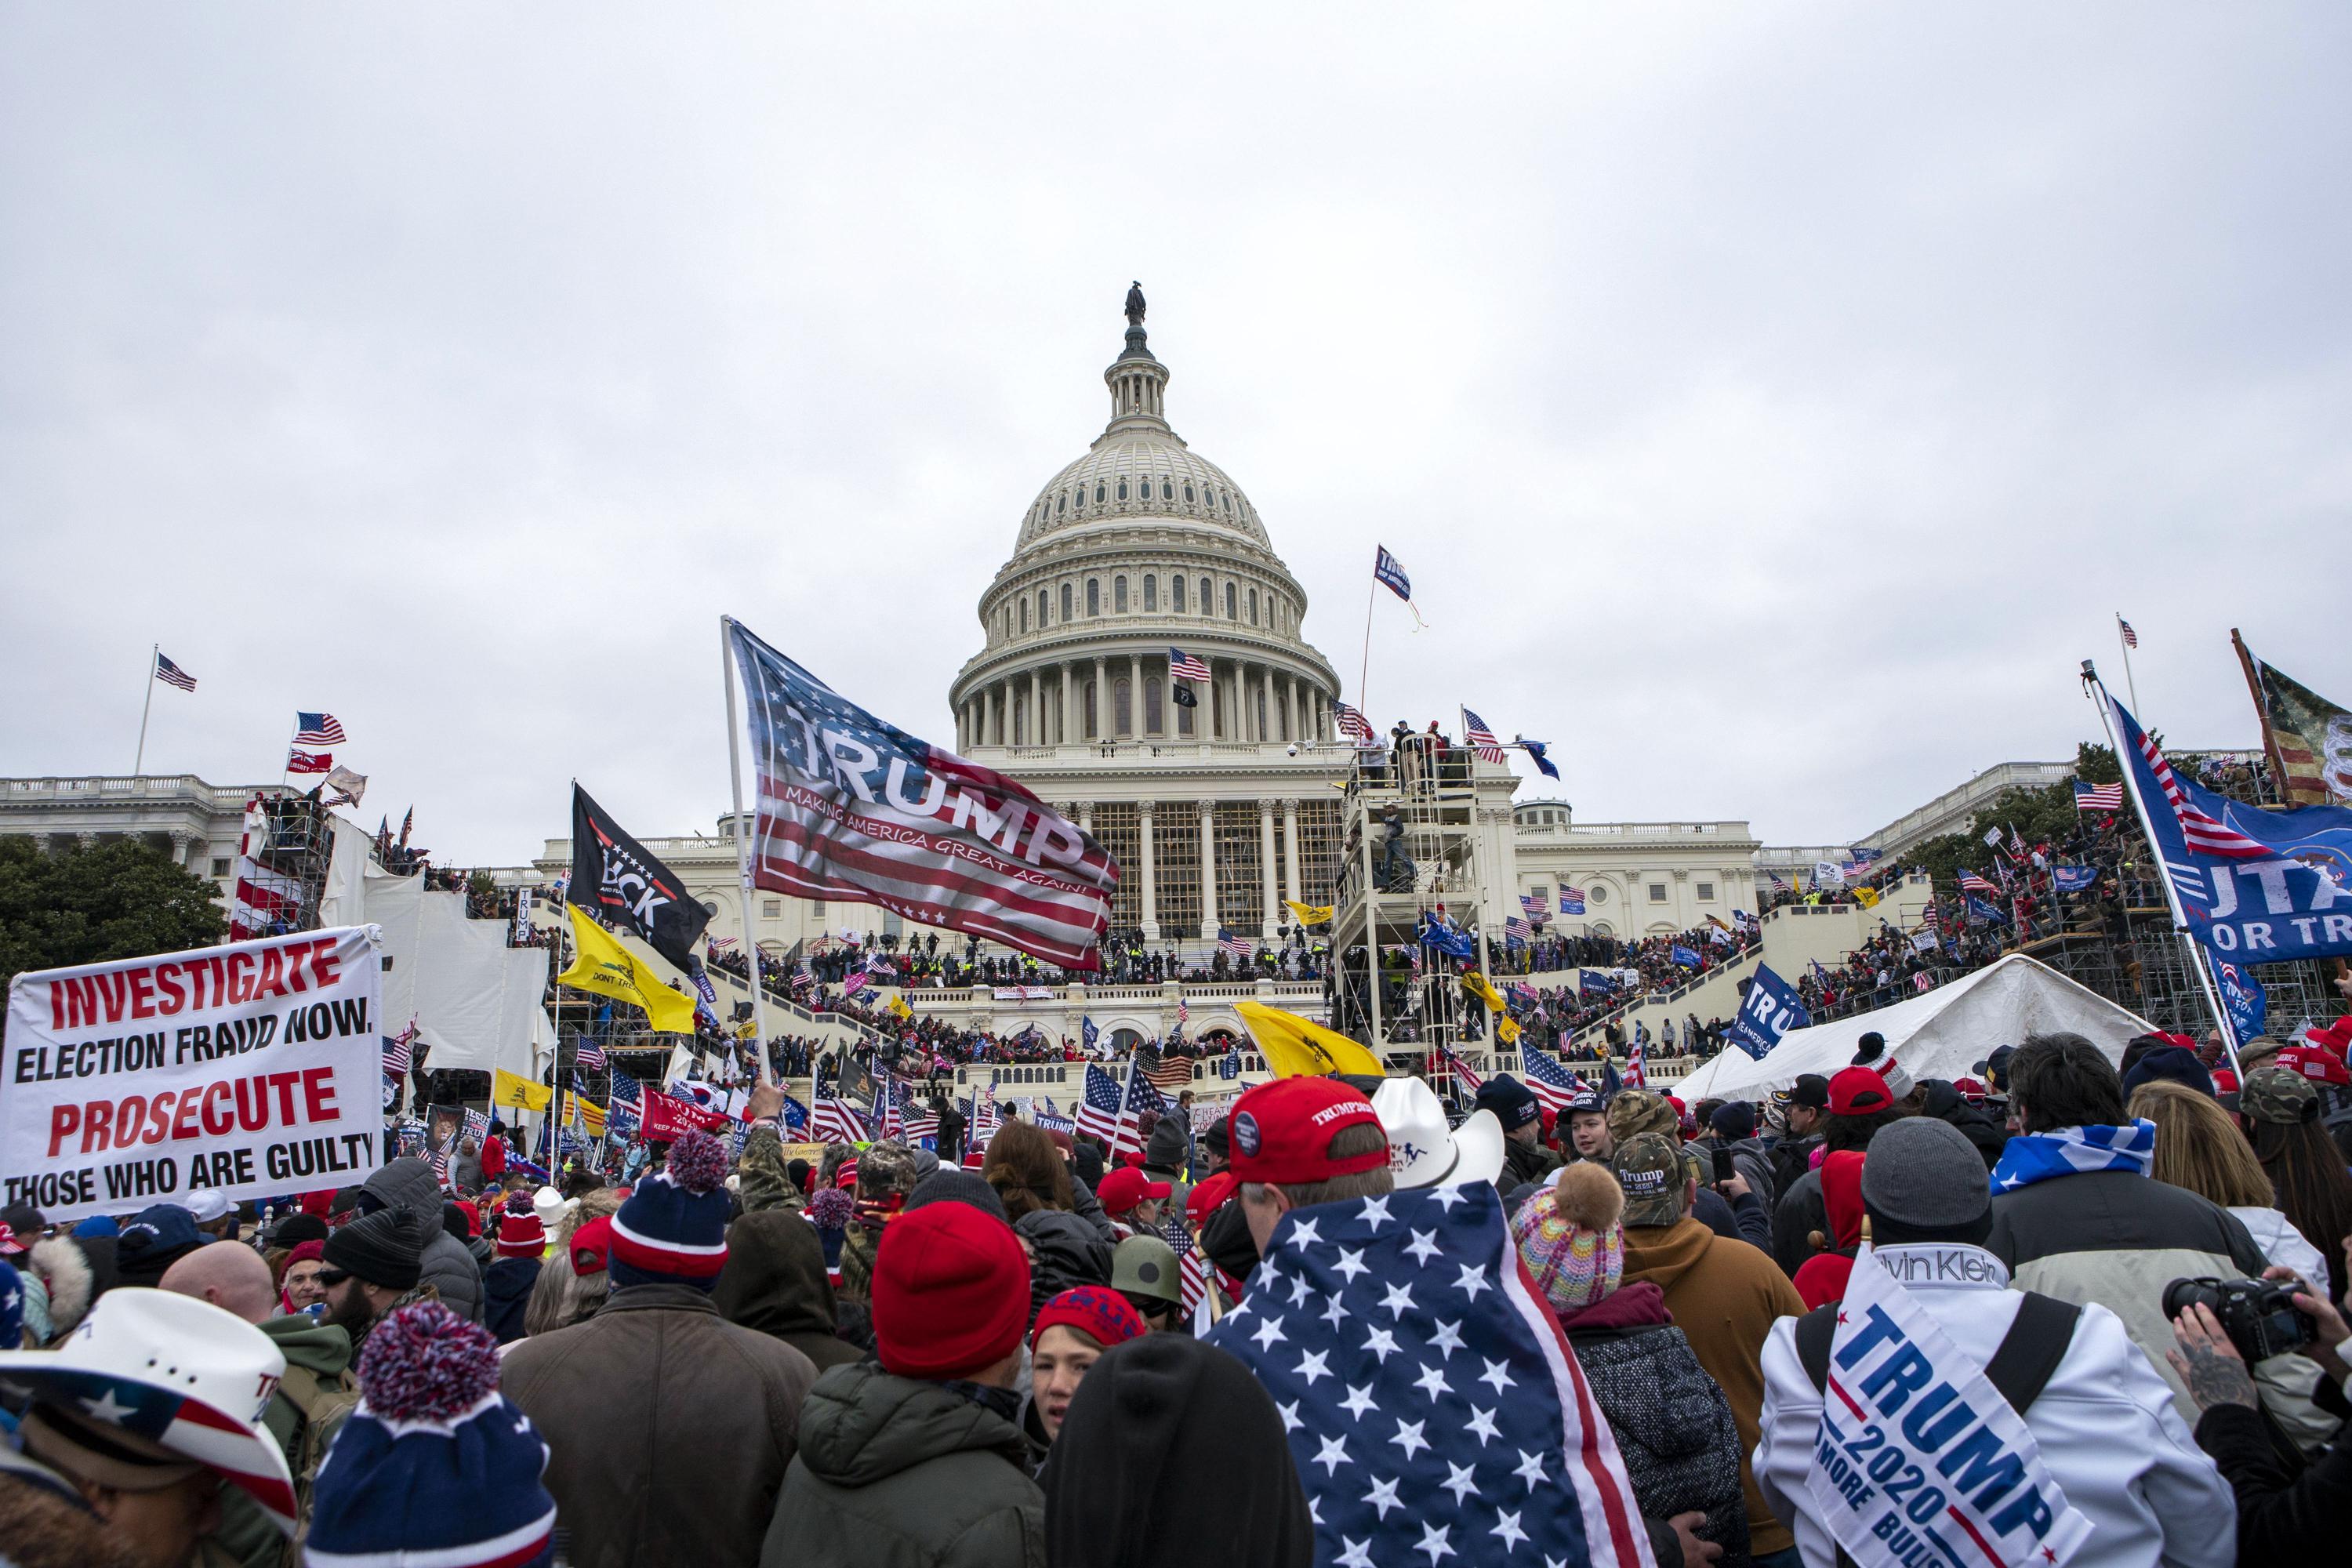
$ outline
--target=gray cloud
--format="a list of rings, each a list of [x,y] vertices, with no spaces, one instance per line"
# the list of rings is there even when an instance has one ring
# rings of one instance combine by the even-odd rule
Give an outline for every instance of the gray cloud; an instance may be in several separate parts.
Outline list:
[[[2339,627],[2351,479],[2346,15],[2338,6],[1981,8],[1948,14],[1832,5],[1568,15],[1357,7],[1139,18],[1086,7],[660,16],[635,8],[378,15],[14,7],[0,21],[0,604],[9,706],[0,770],[20,773],[127,768],[151,640],[203,679],[195,697],[159,692],[149,768],[264,778],[295,706],[331,708],[383,803],[453,861],[514,861],[564,827],[564,781],[576,774],[639,834],[706,826],[726,802],[715,619],[730,611],[879,712],[944,740],[948,679],[980,640],[972,606],[1036,488],[1099,429],[1126,279],[1144,279],[1177,428],[1249,490],[1314,600],[1307,631],[1352,679],[1374,541],[1412,566],[1432,631],[1379,605],[1370,707],[1424,720],[1467,701],[1500,728],[1552,739],[1586,818],[1744,816],[1779,842],[1849,838],[1996,760],[2063,754],[2095,725],[2071,677],[2081,656],[2114,665],[2113,610],[2134,618],[2148,716],[2181,741],[2242,745],[2253,730],[2225,628],[2326,692],[2352,691]]]

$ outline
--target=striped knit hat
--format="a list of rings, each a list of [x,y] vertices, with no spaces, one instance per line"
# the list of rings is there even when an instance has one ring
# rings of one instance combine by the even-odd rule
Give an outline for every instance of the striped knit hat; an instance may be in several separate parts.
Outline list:
[[[672,1143],[665,1170],[637,1183],[633,1194],[614,1216],[609,1269],[614,1289],[650,1283],[685,1284],[707,1290],[713,1288],[726,1258],[725,1233],[730,1213],[729,1197],[722,1184],[730,1164],[726,1152],[713,1136],[689,1130]]]
[[[495,1247],[498,1257],[511,1258],[538,1258],[544,1253],[547,1241],[545,1227],[528,1195],[518,1193],[509,1198],[505,1210],[499,1219]]]
[[[1522,1260],[1537,1286],[1556,1310],[1565,1312],[1595,1304],[1614,1291],[1621,1283],[1624,1260],[1623,1227],[1624,1194],[1608,1167],[1594,1162],[1581,1162],[1564,1167],[1554,1184],[1542,1189],[1522,1205],[1511,1220],[1511,1228]]]

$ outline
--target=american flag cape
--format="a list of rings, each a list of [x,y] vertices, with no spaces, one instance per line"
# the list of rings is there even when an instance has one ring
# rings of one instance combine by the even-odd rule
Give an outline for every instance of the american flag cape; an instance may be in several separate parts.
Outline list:
[[[1116,1137],[1121,1112],[1122,1099],[1119,1083],[1099,1067],[1090,1063],[1086,1066],[1084,1094],[1076,1111],[1076,1123],[1077,1131],[1097,1138],[1108,1145]]]
[[[1491,1184],[1407,1191],[1291,1210],[1280,1222],[1239,1306],[1201,1337],[1246,1363],[1276,1404],[1316,1524],[1318,1563],[1367,1568],[1374,1563],[1539,1563],[1656,1568],[1618,1447],[1563,1336],[1526,1276]]]
[[[1624,1084],[1634,1089],[1646,1088],[1645,1061],[1646,1044],[1637,1034],[1627,1046],[1627,1064],[1623,1078]]]
[[[749,741],[759,788],[752,880],[761,889],[819,900],[875,903],[908,920],[977,935],[1066,968],[1097,972],[1119,868],[1099,843],[1011,778],[967,761],[892,726],[843,697],[731,619],[728,626],[746,695]]]

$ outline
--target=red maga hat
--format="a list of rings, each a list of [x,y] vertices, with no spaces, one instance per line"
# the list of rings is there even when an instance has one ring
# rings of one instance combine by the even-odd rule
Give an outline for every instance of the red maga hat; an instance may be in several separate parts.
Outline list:
[[[1361,1125],[1381,1129],[1378,1113],[1366,1095],[1334,1078],[1294,1077],[1259,1085],[1240,1097],[1230,1114],[1231,1169],[1241,1182],[1306,1184],[1383,1166],[1389,1162],[1384,1131],[1380,1146],[1367,1152],[1335,1160],[1327,1153],[1333,1138],[1348,1128]]]

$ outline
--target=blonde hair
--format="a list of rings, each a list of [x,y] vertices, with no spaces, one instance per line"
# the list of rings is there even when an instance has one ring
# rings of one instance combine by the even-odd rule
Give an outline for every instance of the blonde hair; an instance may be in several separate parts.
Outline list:
[[[2127,1114],[2154,1121],[2158,1129],[2150,1171],[2153,1179],[2195,1193],[2223,1207],[2273,1207],[2276,1202],[2273,1184],[2235,1120],[2210,1097],[2184,1084],[2161,1081],[2144,1084],[2131,1095]]]

